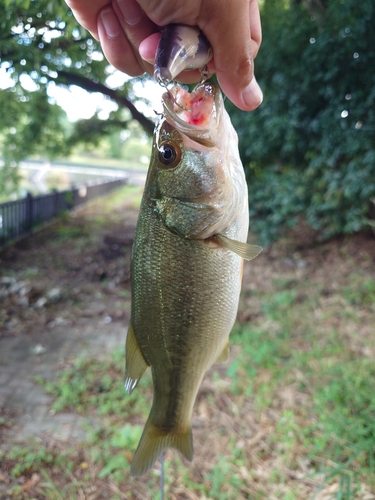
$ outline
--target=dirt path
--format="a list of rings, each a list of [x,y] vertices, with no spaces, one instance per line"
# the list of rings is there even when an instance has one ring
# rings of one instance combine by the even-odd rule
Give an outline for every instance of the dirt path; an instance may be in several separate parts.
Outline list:
[[[86,437],[83,427],[84,418],[72,413],[55,414],[50,410],[52,399],[36,381],[36,377],[51,379],[68,363],[81,356],[93,357],[104,354],[124,345],[129,313],[129,274],[130,252],[137,214],[134,201],[140,197],[141,188],[135,187],[111,196],[88,207],[4,251],[0,257],[0,417],[10,418],[13,424],[7,435],[8,442],[49,436],[60,440],[79,439]],[[121,193],[127,193],[118,208],[112,211],[113,202],[118,203]]]
[[[48,435],[59,440],[84,439],[85,435],[83,424],[87,419],[72,413],[55,414],[50,410],[53,397],[46,394],[43,388],[34,381],[35,377],[41,377],[46,380],[53,378],[57,371],[80,353],[94,356],[111,351],[124,343],[126,324],[104,325],[100,330],[94,320],[92,323],[83,327],[57,327],[48,333],[42,332],[33,336],[11,337],[1,339],[0,364],[1,368],[0,383],[0,408],[6,409],[7,413],[12,415],[14,424],[8,436],[10,440],[14,442],[45,437]]]

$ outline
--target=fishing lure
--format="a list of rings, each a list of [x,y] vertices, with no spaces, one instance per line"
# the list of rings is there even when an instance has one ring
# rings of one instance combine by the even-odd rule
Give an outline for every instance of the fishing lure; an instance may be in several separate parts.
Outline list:
[[[207,77],[207,70],[205,67],[211,59],[213,55],[212,49],[206,37],[199,28],[180,24],[171,24],[166,27],[163,32],[157,49],[154,67],[154,77],[158,83],[165,86],[172,81],[184,70],[202,69],[202,78]]]

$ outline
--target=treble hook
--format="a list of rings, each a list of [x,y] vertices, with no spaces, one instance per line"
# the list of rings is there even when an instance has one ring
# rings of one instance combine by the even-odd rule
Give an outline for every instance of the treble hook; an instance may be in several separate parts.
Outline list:
[[[207,65],[205,65],[201,70],[200,75],[201,73],[201,77],[200,84],[203,84],[209,77],[210,79],[211,74],[209,70]]]

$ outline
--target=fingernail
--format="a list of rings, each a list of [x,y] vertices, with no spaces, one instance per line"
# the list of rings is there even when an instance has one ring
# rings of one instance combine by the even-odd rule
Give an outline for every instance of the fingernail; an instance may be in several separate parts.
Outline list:
[[[106,9],[102,11],[100,15],[103,26],[106,33],[108,37],[115,37],[119,35],[121,31],[121,27],[117,18],[113,11],[110,9]]]
[[[250,109],[254,109],[260,105],[263,100],[263,94],[254,76],[249,84],[244,90],[242,96],[245,103]]]
[[[139,48],[139,53],[142,59],[147,62],[151,64],[155,63],[154,62],[155,57],[150,57],[150,56],[148,48],[148,42],[150,37],[147,38],[140,43]],[[146,40],[146,43],[144,43],[145,41]]]
[[[124,18],[125,22],[129,25],[133,26],[137,24],[141,19],[142,10],[136,1],[130,0],[132,1],[126,0],[117,0],[117,3]]]

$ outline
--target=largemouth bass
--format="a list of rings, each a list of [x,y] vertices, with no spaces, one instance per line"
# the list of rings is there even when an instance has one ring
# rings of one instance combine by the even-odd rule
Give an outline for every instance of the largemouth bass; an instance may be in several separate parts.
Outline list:
[[[204,375],[214,362],[225,361],[228,356],[228,338],[236,317],[240,292],[244,257],[251,260],[261,251],[260,247],[247,245],[248,223],[248,196],[243,168],[239,157],[237,136],[224,107],[221,92],[215,84],[203,83],[190,94],[177,85],[163,95],[164,112],[155,131],[151,160],[138,220],[132,255],[132,303],[131,318],[126,344],[126,388],[129,393],[134,389],[147,367],[151,367],[154,389],[152,408],[131,466],[131,476],[141,476],[150,469],[161,452],[168,447],[175,447],[189,460],[193,459],[192,422],[193,405]]]

